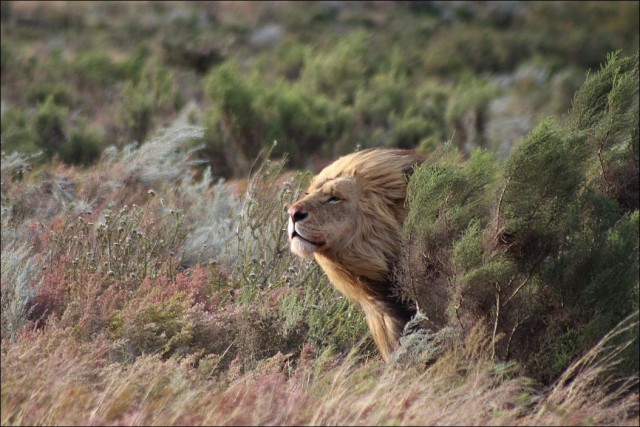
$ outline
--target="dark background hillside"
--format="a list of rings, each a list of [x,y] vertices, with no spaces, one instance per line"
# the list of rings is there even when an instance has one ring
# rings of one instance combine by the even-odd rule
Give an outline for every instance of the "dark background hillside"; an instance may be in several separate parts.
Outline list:
[[[359,147],[392,146],[432,151],[438,144],[450,139],[466,152],[479,145],[506,155],[513,144],[545,117],[561,115],[570,107],[572,97],[590,69],[597,69],[609,53],[620,49],[625,56],[638,50],[638,2],[442,2],[438,1],[364,2],[335,1],[291,2],[2,2],[2,151],[44,152],[41,162],[55,156],[66,163],[91,165],[106,146],[143,142],[160,128],[179,122],[206,126],[204,158],[212,165],[215,176],[244,176],[259,150],[278,140],[274,155],[289,154],[289,167],[315,170],[330,159]]]

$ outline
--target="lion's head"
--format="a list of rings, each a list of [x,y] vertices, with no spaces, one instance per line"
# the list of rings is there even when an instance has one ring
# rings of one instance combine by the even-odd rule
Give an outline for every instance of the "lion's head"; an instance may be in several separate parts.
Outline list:
[[[414,151],[394,149],[370,149],[341,157],[313,178],[305,195],[290,207],[288,233],[292,252],[303,257],[314,256],[334,285],[345,295],[363,307],[379,347],[380,343],[371,324],[372,312],[379,312],[384,305],[385,310],[394,308],[390,298],[390,279],[391,269],[400,251],[402,225],[406,215],[405,204],[407,176],[421,159]]]
[[[405,217],[405,199],[408,174],[420,159],[413,151],[392,149],[371,149],[344,156],[328,166],[313,178],[305,196],[290,207],[288,232],[292,252],[302,257],[319,256],[337,261],[352,272],[363,270],[362,274],[374,279],[381,279],[388,270],[388,262],[398,254],[402,224]]]

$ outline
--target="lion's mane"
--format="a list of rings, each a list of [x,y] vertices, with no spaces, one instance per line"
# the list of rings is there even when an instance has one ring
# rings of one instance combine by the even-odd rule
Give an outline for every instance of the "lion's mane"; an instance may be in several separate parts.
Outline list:
[[[393,268],[401,249],[401,236],[403,223],[406,216],[405,201],[408,175],[422,158],[412,151],[395,149],[370,149],[342,157],[328,166],[312,179],[306,196],[294,204],[292,212],[304,212],[309,223],[308,229],[317,230],[318,236],[331,234],[332,220],[337,217],[349,222],[348,232],[334,238],[331,244],[318,247],[313,255],[334,286],[347,297],[362,307],[377,347],[386,361],[397,346],[404,326],[413,313],[412,309],[402,302],[392,284]],[[334,182],[342,185],[343,197],[358,199],[344,204],[343,210],[320,203],[333,188]],[[334,214],[321,214],[322,208]]]

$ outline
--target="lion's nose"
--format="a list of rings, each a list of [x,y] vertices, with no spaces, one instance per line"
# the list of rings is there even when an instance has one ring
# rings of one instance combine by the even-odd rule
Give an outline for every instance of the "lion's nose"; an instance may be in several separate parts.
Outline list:
[[[303,211],[305,210],[299,205],[295,204],[289,208],[288,212],[294,223],[302,220],[308,216],[308,213]]]

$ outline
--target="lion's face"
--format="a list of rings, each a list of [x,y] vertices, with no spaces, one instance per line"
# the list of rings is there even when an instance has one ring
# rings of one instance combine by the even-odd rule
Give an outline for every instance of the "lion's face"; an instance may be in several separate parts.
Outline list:
[[[309,257],[316,253],[332,253],[344,248],[355,234],[358,226],[362,193],[360,186],[354,177],[337,177],[312,183],[304,197],[291,206],[289,213],[288,235],[292,252],[303,257]]]

